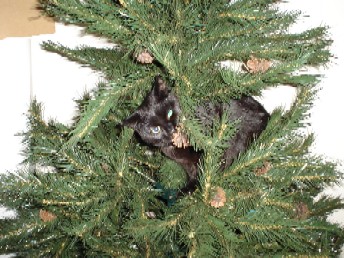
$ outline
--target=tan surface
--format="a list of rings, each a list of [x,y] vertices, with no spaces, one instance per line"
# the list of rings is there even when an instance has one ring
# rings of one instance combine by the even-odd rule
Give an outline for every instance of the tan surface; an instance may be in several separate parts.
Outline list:
[[[45,34],[50,34],[55,32],[55,24],[53,20],[49,18],[44,17],[40,11],[36,9],[37,4],[37,0],[0,0],[0,39],[8,37],[26,37],[34,35]]]

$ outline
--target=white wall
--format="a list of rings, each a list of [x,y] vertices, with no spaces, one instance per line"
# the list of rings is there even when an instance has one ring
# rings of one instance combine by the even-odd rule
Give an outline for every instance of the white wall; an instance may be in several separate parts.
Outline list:
[[[86,89],[91,89],[99,79],[99,74],[95,73],[90,69],[68,61],[57,54],[52,53],[42,50],[40,46],[41,42],[49,40],[73,47],[84,44],[100,47],[107,46],[106,41],[90,36],[83,36],[81,28],[73,26],[65,26],[61,24],[56,24],[56,33],[51,35],[34,36],[30,38],[7,38],[0,41],[0,84],[2,88],[2,100],[0,103],[0,109],[2,120],[0,139],[0,173],[9,170],[13,170],[21,160],[19,153],[22,147],[20,137],[14,136],[18,132],[25,130],[26,119],[25,115],[29,106],[31,95],[37,98],[38,102],[44,102],[45,118],[54,118],[64,123],[69,122],[75,108],[73,99],[79,98]]]
[[[20,137],[14,135],[19,132],[25,130],[25,114],[29,105],[31,93],[40,101],[44,103],[46,118],[55,118],[64,123],[69,121],[73,114],[74,107],[73,98],[79,98],[85,89],[91,89],[100,77],[89,69],[68,61],[58,55],[41,50],[39,44],[44,40],[53,40],[72,47],[84,44],[102,47],[107,45],[106,41],[83,35],[78,27],[56,24],[56,34],[50,35],[35,36],[30,38],[8,38],[0,41],[0,81],[2,96],[0,103],[1,128],[0,133],[0,173],[15,169],[21,160],[20,152],[22,148]],[[344,85],[341,83],[344,70],[344,3],[340,0],[291,0],[282,4],[284,8],[290,10],[294,9],[303,11],[307,16],[291,29],[297,31],[320,25],[328,25],[330,29],[330,35],[335,42],[331,48],[332,52],[336,57],[327,68],[321,68],[320,72],[325,75],[320,85],[322,89],[319,93],[312,112],[310,132],[316,133],[316,141],[313,149],[315,153],[322,154],[333,160],[344,162],[344,137],[342,119]],[[265,93],[263,102],[269,111],[277,105],[288,105],[293,95],[293,88],[283,87]],[[344,196],[344,185],[328,190],[329,194]],[[344,210],[335,213],[331,220],[344,224]],[[4,210],[0,210],[0,217]]]

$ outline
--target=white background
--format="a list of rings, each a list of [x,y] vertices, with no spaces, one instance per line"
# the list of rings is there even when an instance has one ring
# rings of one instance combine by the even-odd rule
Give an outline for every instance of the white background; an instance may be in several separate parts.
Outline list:
[[[56,33],[52,35],[44,35],[27,38],[7,38],[0,41],[0,84],[1,90],[0,111],[0,174],[15,170],[22,159],[20,153],[22,149],[21,138],[14,135],[26,129],[26,114],[30,101],[30,96],[35,96],[39,102],[44,102],[45,118],[54,118],[64,123],[69,122],[73,115],[74,105],[73,99],[80,97],[85,90],[93,88],[101,76],[89,69],[68,61],[56,54],[47,52],[40,49],[40,43],[45,40],[49,40],[73,47],[80,45],[90,45],[98,47],[110,46],[106,40],[83,35],[81,28],[56,24]],[[344,135],[342,122],[343,116],[344,92],[343,76],[344,72],[344,3],[340,0],[290,0],[280,5],[286,10],[300,10],[311,17],[303,17],[290,31],[299,31],[321,25],[329,26],[330,37],[334,40],[331,50],[335,57],[327,67],[318,69],[324,76],[319,86],[321,90],[313,108],[310,120],[311,126],[307,131],[315,133],[316,139],[313,149],[314,153],[321,154],[330,159],[344,164]],[[287,108],[294,95],[293,89],[285,86],[266,92],[262,100],[268,111],[281,104]],[[325,192],[332,195],[340,195],[344,197],[344,184],[330,189]],[[344,209],[334,213],[330,220],[344,224]],[[0,216],[6,214],[4,209],[0,209]],[[344,172],[343,165],[340,170]]]

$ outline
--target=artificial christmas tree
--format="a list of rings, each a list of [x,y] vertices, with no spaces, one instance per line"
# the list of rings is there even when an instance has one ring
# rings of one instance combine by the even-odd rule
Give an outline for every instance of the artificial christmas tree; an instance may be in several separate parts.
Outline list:
[[[43,47],[103,73],[106,78],[98,87],[78,101],[78,113],[72,125],[64,125],[55,121],[44,122],[40,103],[33,102],[28,113],[28,130],[24,135],[28,170],[1,176],[0,203],[17,210],[18,216],[14,219],[0,221],[0,253],[16,252],[19,256],[34,257],[54,256],[141,257],[237,257],[305,255],[314,256],[328,256],[337,254],[344,241],[344,234],[340,228],[327,222],[327,214],[343,206],[342,200],[325,197],[314,200],[326,185],[337,182],[339,175],[335,165],[311,154],[308,149],[313,140],[313,135],[305,135],[298,129],[303,128],[316,91],[317,75],[299,72],[302,68],[326,64],[330,57],[326,28],[319,27],[297,34],[288,34],[288,28],[298,17],[299,13],[280,13],[277,0],[236,1],[186,0],[167,1],[121,0],[40,0],[41,8],[48,14],[64,22],[83,25],[87,32],[104,36],[119,46],[109,49],[83,47],[73,49],[51,42],[46,42]],[[132,129],[120,126],[123,120],[136,110],[150,89],[152,80],[158,74],[164,76],[179,100],[182,112],[178,129],[173,140],[181,148],[192,146],[201,152],[199,185],[193,194],[175,197],[186,180],[183,169],[176,163],[164,156],[159,150],[143,143],[134,137]],[[206,127],[195,116],[196,108],[205,103],[226,102],[244,95],[259,95],[263,89],[282,84],[298,87],[297,97],[289,110],[276,109],[271,115],[267,128],[230,166],[220,170],[221,159],[227,140],[233,136],[237,124],[224,119],[216,119],[212,125]],[[234,69],[230,62],[241,63],[242,69]],[[229,60],[229,66],[224,68],[220,63]]]

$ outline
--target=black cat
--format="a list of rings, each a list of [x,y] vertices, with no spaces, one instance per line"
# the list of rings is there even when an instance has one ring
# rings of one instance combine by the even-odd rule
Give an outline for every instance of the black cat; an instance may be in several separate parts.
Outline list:
[[[150,145],[159,147],[165,155],[181,165],[186,171],[188,178],[188,183],[179,191],[182,193],[192,193],[195,189],[197,184],[198,166],[201,156],[201,152],[196,152],[192,147],[178,148],[172,144],[172,136],[176,128],[181,112],[178,99],[170,90],[161,77],[157,76],[153,84],[153,88],[145,98],[143,102],[133,114],[123,121],[123,125],[133,128],[144,142]],[[230,121],[239,121],[237,127],[237,132],[231,139],[228,144],[228,148],[224,153],[221,168],[223,169],[229,166],[238,155],[245,150],[253,139],[259,136],[266,127],[270,116],[260,103],[248,96],[244,96],[239,99],[231,99],[229,103],[219,104],[207,103],[197,108],[196,115],[202,122],[205,128],[216,119],[220,118],[222,114],[227,113]]]

